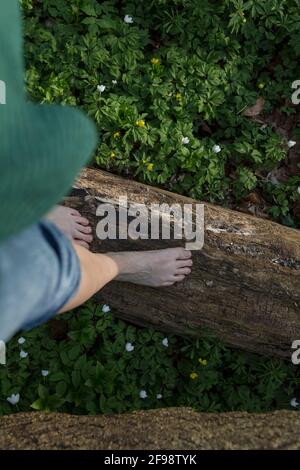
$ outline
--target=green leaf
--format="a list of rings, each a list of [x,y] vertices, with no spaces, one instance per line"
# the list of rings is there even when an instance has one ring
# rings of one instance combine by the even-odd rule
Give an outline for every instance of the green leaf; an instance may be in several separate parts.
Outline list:
[[[80,385],[81,379],[81,375],[79,370],[74,370],[71,375],[72,377],[72,382],[75,388],[77,389]]]

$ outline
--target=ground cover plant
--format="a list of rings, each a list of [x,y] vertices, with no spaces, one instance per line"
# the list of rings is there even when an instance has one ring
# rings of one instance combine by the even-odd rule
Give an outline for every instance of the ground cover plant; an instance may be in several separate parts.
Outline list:
[[[291,101],[292,83],[300,77],[299,54],[300,13],[297,0],[226,0],[222,1],[204,0],[109,1],[85,0],[23,0],[25,23],[26,84],[30,97],[39,102],[68,104],[82,107],[98,124],[99,144],[93,165],[177,192],[270,218],[287,225],[299,227],[300,212],[299,193],[299,150],[296,142],[299,137],[298,108]],[[225,411],[232,410],[265,411],[288,407],[299,386],[298,368],[290,363],[230,349],[208,335],[196,340],[168,336],[150,329],[140,329],[116,319],[111,312],[90,303],[76,311],[28,333],[13,338],[8,346],[7,367],[0,366],[0,412],[4,414],[21,410],[65,411],[75,413],[104,413],[165,406],[191,406],[200,411]]]
[[[101,1],[93,0],[24,0],[27,76],[28,93],[37,101],[64,103],[81,106],[98,124],[99,144],[94,163],[102,167],[197,198],[268,215],[285,224],[299,226],[299,147],[289,149],[299,134],[298,109],[291,101],[293,82],[300,78],[299,54],[300,13],[297,0],[226,0],[222,1],[206,0]]]
[[[140,329],[115,318],[108,306],[97,306],[89,303],[82,307],[26,334],[18,335],[9,342],[7,354],[7,367],[0,366],[0,414],[7,414],[12,412],[36,410],[68,412],[78,414],[106,413],[174,406],[190,406],[200,411],[218,411],[241,410],[257,412],[290,407],[290,402],[299,386],[299,379],[296,366],[278,359],[268,359],[251,354],[232,350],[208,335],[202,339],[190,340],[158,332],[151,329]]]

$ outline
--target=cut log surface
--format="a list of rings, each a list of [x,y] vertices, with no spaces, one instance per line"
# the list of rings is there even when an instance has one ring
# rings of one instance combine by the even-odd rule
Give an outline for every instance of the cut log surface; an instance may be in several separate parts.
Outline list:
[[[251,414],[244,412],[220,413],[198,413],[189,408],[183,407],[136,412],[120,415],[78,416],[54,413],[20,413],[0,418],[0,450],[7,450],[139,450],[222,450],[275,449],[300,449],[300,414],[292,411],[279,411],[267,414]]]
[[[198,337],[205,331],[210,332],[231,346],[262,354],[285,357],[291,356],[291,342],[300,338],[300,231],[246,214],[205,203],[205,240],[203,249],[193,252],[193,272],[185,281],[168,288],[152,288],[120,282],[111,282],[96,297],[96,301],[108,303],[120,318],[141,326],[152,326],[164,332]],[[95,230],[100,218],[95,215],[98,205],[108,200],[118,208],[119,196],[127,196],[128,204],[144,203],[150,209],[152,204],[197,204],[192,199],[94,169],[85,169],[77,180],[75,195],[66,199],[66,204],[76,208],[91,221],[94,231],[93,251],[149,250],[174,246],[184,246],[185,240],[98,240]]]

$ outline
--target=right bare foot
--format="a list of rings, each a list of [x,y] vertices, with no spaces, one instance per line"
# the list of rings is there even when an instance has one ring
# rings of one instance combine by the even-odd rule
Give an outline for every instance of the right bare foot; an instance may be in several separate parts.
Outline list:
[[[182,248],[168,248],[166,249],[149,251],[131,252],[108,253],[107,255],[114,259],[117,264],[119,273],[115,280],[155,287],[166,286],[170,286],[177,282],[183,281],[186,275],[191,274],[191,267],[193,263],[191,257],[191,252]]]
[[[92,234],[92,229],[90,226],[89,222],[86,218],[82,217],[80,213],[75,209],[63,206],[57,206],[47,215],[47,219],[53,222],[65,235],[76,243],[88,249],[89,249],[89,243],[91,243],[93,238],[91,232]]]

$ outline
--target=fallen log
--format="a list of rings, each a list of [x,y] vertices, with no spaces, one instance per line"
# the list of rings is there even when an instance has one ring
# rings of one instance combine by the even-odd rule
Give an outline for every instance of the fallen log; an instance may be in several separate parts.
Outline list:
[[[292,411],[277,411],[272,413],[260,414],[242,412],[220,413],[198,413],[189,408],[181,407],[111,415],[82,416],[54,413],[18,413],[0,418],[0,450],[7,450],[157,450],[223,450],[274,449],[300,449],[300,414]]]
[[[113,281],[94,297],[99,301],[108,303],[120,318],[141,326],[152,326],[164,332],[199,337],[206,329],[229,345],[262,354],[285,357],[291,356],[291,342],[300,338],[300,231],[246,214],[205,203],[205,239],[203,250],[193,251],[193,272],[185,281],[168,288],[157,289]],[[119,195],[126,195],[130,204],[145,203],[149,209],[152,204],[196,204],[192,199],[94,169],[85,169],[77,180],[75,194],[66,199],[66,203],[76,208],[89,218],[95,230],[99,219],[95,212],[100,203],[108,200],[118,209]],[[99,240],[94,232],[93,251],[147,250],[184,245],[185,240]]]

